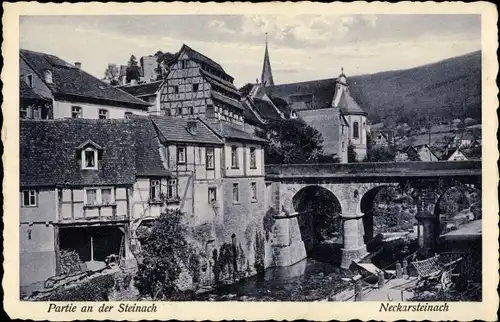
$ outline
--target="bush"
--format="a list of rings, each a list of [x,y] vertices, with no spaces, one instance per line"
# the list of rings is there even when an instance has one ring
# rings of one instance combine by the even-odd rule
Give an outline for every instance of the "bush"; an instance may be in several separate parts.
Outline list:
[[[83,282],[79,285],[69,288],[58,290],[44,298],[43,301],[109,301],[109,293],[114,286],[115,282],[112,273],[107,275],[101,275]]]
[[[144,242],[142,255],[144,259],[138,266],[138,270],[134,280],[135,285],[142,296],[150,296],[153,300],[162,299],[176,299],[182,293],[176,283],[184,267],[190,267],[190,260],[194,251],[187,241],[188,231],[186,226],[181,222],[182,218],[182,213],[178,210],[170,210],[166,213],[162,213],[151,228],[151,233],[145,238]]]

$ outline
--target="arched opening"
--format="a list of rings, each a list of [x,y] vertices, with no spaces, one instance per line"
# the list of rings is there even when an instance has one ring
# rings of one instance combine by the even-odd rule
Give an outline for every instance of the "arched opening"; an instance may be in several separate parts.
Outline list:
[[[354,123],[353,121],[353,137],[354,139],[358,139],[359,137],[359,124],[356,120]]]
[[[299,212],[298,221],[302,239],[305,245],[307,255],[318,260],[332,262],[340,261],[340,251],[343,242],[342,233],[342,227],[341,208],[340,203],[333,193],[326,189],[318,186],[309,186],[300,190],[293,198],[293,206],[295,211]]]
[[[401,260],[418,248],[417,234],[415,232],[415,227],[417,227],[416,212],[416,207],[413,199],[409,194],[402,190],[392,186],[380,186],[370,190],[364,194],[361,200],[360,209],[364,214],[363,218],[364,232],[365,230],[364,240],[367,246],[367,251],[373,254],[372,262],[382,265],[387,265],[397,260]]]

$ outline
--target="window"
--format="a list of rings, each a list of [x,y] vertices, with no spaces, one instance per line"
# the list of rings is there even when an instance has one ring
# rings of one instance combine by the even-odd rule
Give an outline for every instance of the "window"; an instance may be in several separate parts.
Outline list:
[[[214,168],[214,148],[206,148],[206,169],[209,170],[213,170]]]
[[[234,204],[239,202],[239,187],[238,183],[233,183],[233,187],[232,196]]]
[[[87,149],[82,151],[82,168],[85,169],[97,169],[97,151],[92,149]]]
[[[125,112],[125,118],[128,118],[130,116],[135,115],[131,112]]]
[[[81,107],[75,106],[73,106],[72,109],[72,118],[81,118],[82,116],[82,114]]]
[[[33,88],[33,76],[34,75],[30,74],[26,76],[26,81],[27,85],[31,88]]]
[[[37,206],[37,191],[35,190],[24,190],[22,193],[22,205],[25,207],[32,207]]]
[[[257,183],[255,182],[251,182],[251,197],[253,202],[257,201]]]
[[[178,147],[177,150],[177,163],[181,164],[186,163],[186,148],[184,147]]]
[[[99,119],[107,119],[108,117],[108,110],[102,109],[100,109],[99,112]]]
[[[342,150],[344,153],[345,149],[345,143],[346,142],[342,141]]]
[[[171,116],[172,114],[171,109],[166,109],[165,112],[166,117],[167,116]]]
[[[86,192],[86,204],[89,205],[96,205],[98,204],[97,199],[97,190],[95,189],[87,189]]]
[[[188,64],[188,61],[186,60],[181,60],[180,63],[181,63],[181,67],[182,69],[187,68]]]
[[[353,138],[358,139],[359,137],[359,124],[358,122],[354,122],[353,125]]]
[[[255,169],[257,168],[256,161],[256,148],[254,147],[250,147],[250,167],[251,169]]]
[[[101,190],[102,202],[102,204],[108,205],[106,204],[111,204],[113,203],[112,192],[111,188],[105,188]]]
[[[238,150],[236,146],[232,146],[231,149],[231,167],[237,169],[239,167],[238,162],[238,153],[237,155]]]
[[[177,86],[173,86],[173,92],[174,94],[178,94],[179,92],[179,87]]]
[[[182,115],[182,107],[178,107],[180,108],[177,108],[177,115]]]
[[[26,119],[28,118],[29,108],[30,107],[22,106],[20,108],[20,118],[22,119]]]
[[[199,84],[192,84],[192,90],[193,92],[197,92],[199,88]]]
[[[169,179],[167,185],[167,196],[166,196],[168,200],[172,200],[177,199],[177,181],[174,179]]]
[[[187,107],[187,112],[189,115],[193,115],[194,114],[193,107]]]
[[[109,188],[91,188],[85,189],[85,205],[87,206],[110,205],[114,205],[114,195],[113,190],[110,186]]]
[[[153,201],[161,201],[161,184],[160,180],[151,180],[150,183],[150,200]]]
[[[209,187],[208,190],[208,201],[209,203],[213,203],[213,202],[217,201],[216,187]]]

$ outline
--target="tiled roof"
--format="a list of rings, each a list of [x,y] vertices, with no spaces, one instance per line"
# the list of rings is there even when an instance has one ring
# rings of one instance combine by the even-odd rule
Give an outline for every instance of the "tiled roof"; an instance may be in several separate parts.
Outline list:
[[[213,68],[218,70],[226,74],[224,70],[221,65],[220,65],[211,59],[197,51],[188,46],[184,44],[178,54],[179,55],[183,50],[184,49],[185,51],[191,59],[197,62],[206,64]]]
[[[265,100],[254,98],[253,101],[255,107],[257,111],[264,119],[278,120],[282,119],[280,115],[276,110],[271,103]]]
[[[348,91],[345,92],[343,92],[340,101],[339,106],[338,106],[344,114],[364,114],[366,115],[367,113],[361,109],[361,108],[357,103],[352,97]]]
[[[315,108],[326,108],[330,107],[333,99],[336,81],[336,78],[327,79],[285,84],[266,87],[265,88],[267,94],[274,97],[280,97],[290,103],[290,97],[297,95],[312,95],[314,98],[314,102]]]
[[[29,100],[47,100],[33,91],[24,80],[20,79],[20,99]]]
[[[230,124],[226,122],[220,121],[212,121],[204,120],[204,123],[208,126],[221,137],[228,139],[233,139],[247,141],[262,142],[266,142],[266,140],[259,137],[252,133],[249,133],[235,125]]]
[[[117,87],[117,88],[126,92],[136,97],[148,96],[153,95],[158,91],[163,82],[162,80],[158,81],[148,83],[129,86],[121,86]]]
[[[236,108],[241,110],[242,109],[241,102],[237,100],[224,95],[214,90],[211,90],[211,98],[215,100],[217,100],[232,106]]]
[[[211,84],[213,86],[217,86],[222,88],[223,89],[233,93],[239,96],[240,96],[240,93],[232,83],[222,79],[206,71],[200,69],[200,72],[202,76],[204,76],[205,80]]]
[[[175,118],[160,116],[152,116],[150,117],[160,134],[160,141],[163,142],[201,143],[208,144],[223,144],[222,140],[217,137],[210,128],[198,119],[187,119]],[[196,133],[194,134],[188,132],[187,121],[192,121],[196,122]]]
[[[133,184],[137,175],[143,173],[156,172],[168,175],[168,171],[163,168],[160,158],[152,155],[158,152],[158,148],[146,149],[153,146],[152,137],[153,133],[145,123],[139,123],[135,120],[124,119],[120,120],[59,119],[46,121],[21,120],[20,131],[20,178],[21,186],[55,186],[124,185]],[[103,148],[100,157],[98,170],[82,170],[80,155],[77,148],[83,143],[89,141],[93,142]]]
[[[53,84],[46,84],[50,89],[55,97],[61,96],[94,101],[105,102],[115,105],[125,105],[138,109],[147,110],[149,105],[143,101],[131,95],[104,82],[93,76],[53,55],[25,50],[20,49],[20,55],[24,60],[37,74],[43,81],[44,77],[44,71],[49,69],[52,73]]]
[[[243,115],[246,123],[248,123],[254,125],[262,125],[262,123],[254,113],[251,108],[246,101],[241,102],[243,109]]]

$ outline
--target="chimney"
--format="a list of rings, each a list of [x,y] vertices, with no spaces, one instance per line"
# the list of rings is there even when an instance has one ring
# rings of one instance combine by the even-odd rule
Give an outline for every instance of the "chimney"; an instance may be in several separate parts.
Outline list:
[[[124,75],[121,77],[121,81],[122,85],[126,85],[127,83],[126,75]]]
[[[131,85],[136,85],[137,83],[137,79],[131,79],[131,83],[130,81]]]
[[[44,79],[47,84],[52,84],[53,82],[52,71],[47,69],[45,70],[44,71]]]
[[[187,121],[187,131],[192,135],[196,135],[197,131],[197,122],[194,120],[191,120]]]
[[[81,69],[81,62],[75,62],[74,64],[76,68]]]

